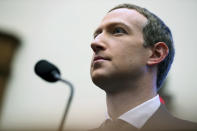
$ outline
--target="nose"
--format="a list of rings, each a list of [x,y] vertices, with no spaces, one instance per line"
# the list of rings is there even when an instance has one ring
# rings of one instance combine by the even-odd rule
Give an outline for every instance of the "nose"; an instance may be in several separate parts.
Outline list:
[[[96,38],[96,39],[93,40],[91,44],[91,47],[94,52],[94,53],[98,53],[98,52],[106,49],[106,47],[104,43],[100,40]]]

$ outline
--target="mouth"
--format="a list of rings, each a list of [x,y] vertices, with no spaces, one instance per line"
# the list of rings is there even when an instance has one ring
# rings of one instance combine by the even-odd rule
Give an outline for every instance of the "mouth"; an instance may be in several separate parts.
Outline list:
[[[110,59],[106,57],[100,56],[94,56],[93,62],[99,61],[108,60],[109,62]]]

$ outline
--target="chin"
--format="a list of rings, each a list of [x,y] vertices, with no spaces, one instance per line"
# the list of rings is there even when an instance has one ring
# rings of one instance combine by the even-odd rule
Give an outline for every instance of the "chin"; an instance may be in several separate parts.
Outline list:
[[[103,82],[107,79],[106,78],[100,75],[95,75],[93,76],[92,77],[92,81],[95,85],[99,87],[104,85],[105,82]]]
[[[107,93],[111,93],[120,92],[118,91],[122,89],[117,89],[121,87],[118,87],[114,86],[115,82],[114,84],[114,80],[110,79],[109,78],[105,76],[100,76],[102,75],[98,76],[98,75],[94,77],[92,75],[92,79],[93,83],[101,89],[105,91]]]

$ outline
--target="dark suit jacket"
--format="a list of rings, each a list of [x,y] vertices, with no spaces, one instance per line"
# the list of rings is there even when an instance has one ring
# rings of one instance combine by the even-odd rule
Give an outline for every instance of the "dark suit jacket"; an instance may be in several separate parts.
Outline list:
[[[154,114],[145,124],[141,129],[138,129],[134,127],[128,123],[124,121],[120,120],[118,120],[112,123],[111,122],[107,122],[103,123],[100,127],[92,130],[90,131],[139,131],[137,130],[144,131],[197,131],[197,123],[195,123],[184,120],[179,119],[171,115],[167,110],[164,105],[161,105],[157,111]],[[106,124],[107,123],[109,124]]]

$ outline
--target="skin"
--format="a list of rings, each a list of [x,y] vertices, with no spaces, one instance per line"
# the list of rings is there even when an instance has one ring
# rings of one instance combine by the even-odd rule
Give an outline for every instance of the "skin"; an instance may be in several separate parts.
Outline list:
[[[106,92],[106,99],[107,103],[108,113],[112,119],[115,119],[125,112],[146,101],[157,95],[156,88],[156,84],[157,64],[165,58],[168,53],[168,49],[165,43],[161,42],[156,43],[154,47],[144,47],[143,45],[144,41],[142,31],[143,28],[147,22],[147,19],[142,15],[136,11],[131,9],[121,8],[108,13],[103,19],[101,23],[94,33],[94,39],[91,44],[91,47],[94,53],[92,59],[90,72],[93,82],[102,89]]]

